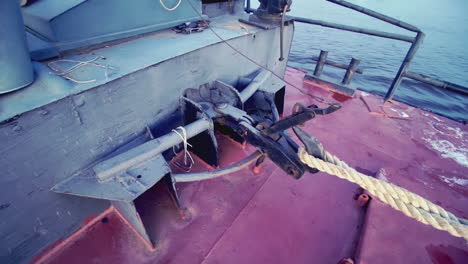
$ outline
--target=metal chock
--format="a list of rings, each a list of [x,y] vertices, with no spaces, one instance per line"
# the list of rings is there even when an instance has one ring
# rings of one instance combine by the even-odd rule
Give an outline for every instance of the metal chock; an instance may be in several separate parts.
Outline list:
[[[293,127],[292,129],[300,141],[303,143],[307,153],[317,158],[319,158],[323,160],[325,155],[325,151],[322,145],[317,138],[309,134],[303,130],[297,127]]]

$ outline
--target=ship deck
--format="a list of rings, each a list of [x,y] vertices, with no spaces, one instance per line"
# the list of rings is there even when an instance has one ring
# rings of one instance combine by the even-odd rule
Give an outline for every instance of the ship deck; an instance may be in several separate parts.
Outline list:
[[[355,200],[362,191],[356,185],[324,173],[306,174],[299,180],[292,179],[268,160],[257,174],[251,168],[208,181],[176,184],[185,209],[183,218],[170,197],[164,184],[158,184],[137,199],[136,204],[155,244],[154,248],[143,240],[122,216],[112,207],[97,216],[91,216],[75,234],[56,243],[36,258],[36,262],[47,263],[337,263],[344,258],[353,258],[359,263],[468,263],[468,244],[464,239],[453,237],[447,233],[419,223],[375,199],[371,199],[367,206],[360,207]],[[305,125],[304,129],[317,137],[328,151],[336,155],[359,171],[406,188],[442,206],[459,217],[468,218],[468,139],[466,126],[435,114],[394,101],[383,104],[381,97],[358,91],[352,98],[334,92],[323,85],[303,82],[304,72],[288,68],[286,75],[287,80],[314,95],[329,101],[340,101],[343,105],[342,109],[330,115],[317,117]],[[252,153],[254,149],[250,146],[243,146],[219,134],[221,166],[228,165]],[[292,87],[286,87],[285,115],[289,114],[294,103],[321,104],[313,97],[307,96]],[[193,171],[211,169],[197,158]]]

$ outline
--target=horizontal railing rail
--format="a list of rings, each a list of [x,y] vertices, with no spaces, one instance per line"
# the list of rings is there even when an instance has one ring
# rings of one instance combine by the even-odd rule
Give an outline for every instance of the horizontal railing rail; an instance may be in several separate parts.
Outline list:
[[[352,26],[341,24],[312,19],[293,16],[287,16],[297,22],[298,22],[326,27],[336,29],[353,32],[358,33],[375,36],[385,38],[399,40],[411,43],[415,42],[415,37],[413,37],[397,34],[386,32],[369,29]]]
[[[464,95],[468,95],[468,88],[464,87],[460,85],[445,81],[437,79],[421,74],[408,71],[404,74],[404,77],[412,79],[421,82],[440,88],[448,90],[459,93]]]

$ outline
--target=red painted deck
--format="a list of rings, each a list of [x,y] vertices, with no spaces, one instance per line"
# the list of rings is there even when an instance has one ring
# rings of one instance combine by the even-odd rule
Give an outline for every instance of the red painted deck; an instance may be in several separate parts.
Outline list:
[[[447,233],[419,223],[373,199],[366,210],[356,204],[355,198],[360,192],[356,185],[323,173],[307,174],[300,180],[293,179],[267,161],[260,174],[255,175],[248,169],[220,178],[201,182],[178,184],[182,202],[187,208],[187,219],[181,218],[162,184],[158,184],[136,201],[142,211],[141,218],[151,226],[149,234],[156,239],[156,248],[152,251],[112,208],[90,222],[74,235],[40,257],[38,262],[50,263],[338,263],[342,258],[351,257],[358,263],[437,263],[468,263],[468,243],[464,239],[452,237]],[[352,98],[347,98],[302,82],[304,73],[288,68],[287,79],[313,94],[330,101],[342,100],[343,108],[334,114],[315,118],[304,127],[322,142],[326,149],[362,172],[373,175],[411,190],[439,204],[460,217],[468,218],[468,139],[466,126],[439,116],[396,102],[391,102],[382,106],[381,98],[359,92]],[[221,167],[245,157],[254,150],[250,147],[244,148],[220,135]],[[315,100],[302,94],[289,86],[286,92],[286,115],[295,103],[318,104]],[[198,158],[195,170],[203,170],[207,168]]]

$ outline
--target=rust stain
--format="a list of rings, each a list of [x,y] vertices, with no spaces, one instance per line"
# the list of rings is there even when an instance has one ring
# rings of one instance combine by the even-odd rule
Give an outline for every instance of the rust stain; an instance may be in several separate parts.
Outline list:
[[[115,211],[113,205],[103,212],[97,217],[91,216],[84,220],[85,225],[80,228],[74,233],[65,239],[60,239],[52,244],[46,249],[34,258],[30,263],[45,263],[62,250],[67,244],[71,243],[76,240],[79,236],[85,232],[91,227],[98,221],[102,218],[107,216],[111,212]]]
[[[437,245],[430,245],[425,248],[430,257],[433,264],[450,264],[465,263],[468,258],[468,252],[459,248],[453,246]]]
[[[89,216],[83,220],[82,225],[83,226],[84,226],[90,222],[95,218],[95,215],[90,215],[92,216]]]
[[[332,98],[340,102],[344,102],[350,100],[348,99],[352,99],[352,96],[345,94],[344,94],[333,92]]]

